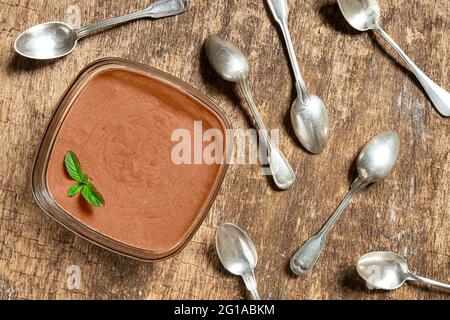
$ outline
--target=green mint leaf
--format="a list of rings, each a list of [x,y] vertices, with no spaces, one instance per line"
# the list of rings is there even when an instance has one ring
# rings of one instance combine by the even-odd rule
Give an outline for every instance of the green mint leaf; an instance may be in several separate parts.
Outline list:
[[[97,190],[92,183],[89,182],[88,184],[84,185],[84,186],[81,191],[81,193],[84,199],[90,204],[97,207],[104,207],[105,203],[105,202],[102,196]]]
[[[78,182],[70,188],[67,193],[68,197],[73,197],[81,192],[82,197],[90,204],[97,207],[104,207],[105,203],[104,199],[100,193],[91,182],[89,176],[84,173],[81,167],[80,161],[76,154],[72,150],[66,153],[64,161],[66,169],[71,178]]]
[[[74,152],[70,151],[65,155],[65,161],[64,159],[66,169],[71,178],[80,183],[86,183],[88,179],[81,169],[81,165],[79,160],[77,156]]]
[[[78,183],[74,185],[68,190],[67,196],[68,195],[69,197],[73,197],[77,194],[83,189],[84,185],[85,184]]]

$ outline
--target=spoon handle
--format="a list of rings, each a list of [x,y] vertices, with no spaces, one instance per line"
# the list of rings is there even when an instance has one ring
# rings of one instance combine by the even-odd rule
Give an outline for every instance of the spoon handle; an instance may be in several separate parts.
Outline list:
[[[410,69],[415,75],[425,90],[438,111],[445,117],[450,117],[450,94],[445,90],[434,82],[420,69],[417,66],[397,44],[381,27],[377,27],[375,30],[392,46],[409,67]]]
[[[78,29],[76,31],[78,38],[79,39],[83,38],[98,30],[105,28],[114,26],[142,18],[152,18],[156,19],[171,16],[180,13],[185,10],[187,4],[186,0],[165,0],[161,0],[154,3],[145,10],[133,13],[123,16],[112,18],[108,20],[98,23],[85,26]],[[179,5],[181,1],[182,6]]]
[[[256,278],[254,271],[251,272],[251,273],[243,275],[242,277],[249,292],[251,293],[253,301],[254,300],[261,300],[261,298],[257,289],[257,285]]]
[[[267,0],[267,2],[275,19],[280,26],[286,45],[292,67],[296,82],[296,88],[298,92],[300,98],[304,103],[304,100],[309,98],[309,93],[305,82],[302,76],[293,44],[291,35],[289,30],[288,23],[288,5],[286,0]]]
[[[259,133],[267,144],[271,145],[272,143],[270,138],[268,134],[268,131],[256,106],[252,93],[248,79],[246,77],[240,80],[239,79],[238,83],[239,90],[247,102],[249,106],[250,111],[256,122],[257,128],[260,132]]]
[[[259,133],[268,150],[269,162],[271,173],[275,183],[280,190],[288,190],[294,183],[296,178],[293,170],[289,163],[283,154],[273,143],[268,133],[268,131],[255,104],[247,77],[242,79],[237,83],[241,93],[248,103],[250,110],[256,122]]]
[[[331,229],[340,217],[356,194],[362,191],[367,185],[367,183],[362,181],[358,177],[353,184],[350,190],[331,217],[319,232],[300,248],[298,252],[293,257],[290,263],[291,270],[298,275],[303,275],[309,272],[313,268],[325,246],[327,236]]]
[[[433,280],[417,275],[413,273],[410,273],[410,280],[417,281],[418,281],[424,284],[437,287],[443,289],[450,290],[450,285],[448,284],[446,284]]]

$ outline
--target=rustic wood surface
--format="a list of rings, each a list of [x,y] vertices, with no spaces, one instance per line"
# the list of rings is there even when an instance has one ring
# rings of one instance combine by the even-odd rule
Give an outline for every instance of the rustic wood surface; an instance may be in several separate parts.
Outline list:
[[[322,97],[328,106],[332,127],[330,145],[322,155],[310,156],[296,143],[288,116],[293,94],[292,76],[278,30],[262,0],[191,1],[191,8],[183,15],[159,21],[142,20],[84,39],[72,55],[56,61],[36,62],[18,57],[12,50],[13,41],[24,29],[42,22],[67,19],[67,9],[72,5],[79,6],[83,25],[147,7],[149,1],[27,0],[0,0],[1,47],[0,55],[0,299],[245,299],[246,293],[241,280],[224,272],[216,255],[213,241],[218,224],[232,221],[247,230],[255,242],[260,258],[257,274],[262,297],[276,299],[449,299],[442,291],[412,285],[387,293],[369,291],[356,274],[354,265],[360,255],[376,250],[392,250],[407,257],[414,271],[434,279],[450,282],[450,121],[440,116],[396,55],[380,37],[354,31],[346,24],[333,0],[290,1],[291,13],[290,24],[302,71],[311,91]],[[99,58],[111,56],[126,58],[156,67],[182,79],[210,96],[224,108],[236,128],[249,128],[251,124],[233,88],[217,77],[209,65],[201,45],[207,36],[216,33],[238,45],[248,57],[253,68],[251,79],[257,102],[268,127],[281,129],[281,144],[298,177],[298,183],[288,192],[275,191],[268,180],[260,175],[259,166],[231,166],[213,209],[193,240],[181,254],[167,261],[153,264],[139,262],[107,252],[70,233],[46,216],[35,204],[30,189],[30,177],[35,154],[46,125],[59,99],[70,82],[85,65]],[[436,82],[449,90],[450,84],[447,67],[450,60],[450,2],[446,0],[381,0],[383,25],[418,65]],[[386,181],[367,190],[355,200],[335,229],[316,269],[305,278],[296,278],[288,270],[288,261],[297,248],[319,229],[346,193],[354,176],[354,160],[361,147],[373,136],[387,129],[397,130],[402,139],[402,149],[399,163]],[[81,289],[68,290],[66,268],[77,264],[81,270]]]

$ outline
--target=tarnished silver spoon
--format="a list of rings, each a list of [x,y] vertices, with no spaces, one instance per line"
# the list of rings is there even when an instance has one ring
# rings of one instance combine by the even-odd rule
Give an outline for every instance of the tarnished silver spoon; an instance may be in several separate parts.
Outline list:
[[[382,180],[387,177],[397,161],[400,145],[399,137],[395,132],[389,131],[378,135],[368,142],[359,155],[357,161],[357,166],[358,176],[354,182],[349,192],[337,209],[318,234],[313,237],[305,244],[300,249],[293,257],[290,264],[291,270],[298,275],[303,275],[309,272],[313,268],[325,246],[327,236],[333,227],[356,194],[360,193],[369,185]]]
[[[268,131],[257,108],[253,98],[248,79],[250,71],[250,67],[244,55],[234,45],[215,36],[211,36],[205,42],[206,53],[211,64],[218,74],[224,79],[237,84],[243,97],[245,98],[249,106],[250,111],[254,118],[260,135],[268,150],[269,156],[269,163],[271,172],[275,183],[279,189],[284,190],[289,189],[295,182],[295,174],[286,158],[283,154],[274,144],[268,134]]]
[[[288,19],[289,13],[287,0],[266,0],[275,19],[280,26],[286,43],[296,82],[295,85],[298,95],[292,105],[291,112],[291,119],[292,125],[297,137],[303,146],[310,152],[314,154],[319,154],[326,148],[329,137],[329,131],[328,114],[324,103],[318,96],[310,93],[309,92],[301,74],[288,26]]]
[[[417,281],[427,285],[438,287],[442,289],[450,290],[450,285],[422,277],[409,271],[407,261],[399,255],[391,252],[372,252],[361,257],[358,262],[356,268],[358,273],[367,283],[367,284],[376,289],[389,290],[394,290],[399,288],[407,281]]]
[[[25,57],[33,59],[44,60],[59,58],[70,54],[75,48],[79,40],[98,30],[108,27],[115,26],[127,22],[143,18],[151,18],[156,19],[176,15],[182,13],[188,9],[189,5],[189,0],[159,0],[150,6],[145,10],[120,17],[113,18],[103,22],[75,29],[63,22],[50,22],[34,26],[21,34],[16,40],[14,44],[14,48],[17,53]]]
[[[380,34],[396,51],[415,75],[427,93],[437,110],[445,117],[450,117],[450,93],[445,90],[434,82],[420,69],[414,63],[407,55],[385,31],[380,27],[380,8],[377,0],[338,0],[338,2],[340,9],[348,23],[354,28],[360,31],[374,30]]]
[[[216,237],[216,247],[219,258],[226,269],[233,274],[242,277],[246,285],[254,300],[261,300],[260,296],[257,289],[257,284],[254,270],[256,267],[258,259],[257,252],[253,243],[249,236],[240,228],[230,223],[226,223],[219,227]]]

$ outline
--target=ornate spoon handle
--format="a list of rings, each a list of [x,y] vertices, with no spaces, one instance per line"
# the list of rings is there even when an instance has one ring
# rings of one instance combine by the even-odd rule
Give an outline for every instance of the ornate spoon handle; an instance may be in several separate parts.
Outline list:
[[[85,26],[80,28],[76,31],[78,39],[88,36],[92,33],[96,31],[104,28],[111,27],[131,21],[143,18],[152,18],[156,19],[170,16],[175,15],[184,11],[188,4],[188,0],[161,0],[154,3],[146,9],[142,11],[129,14],[124,16],[112,18],[108,20],[98,23]]]
[[[319,232],[300,248],[298,252],[295,254],[290,263],[291,270],[298,275],[303,275],[309,272],[313,268],[325,246],[327,235],[340,217],[356,194],[362,191],[368,184],[357,178],[353,184],[350,190],[331,217]]]
[[[261,300],[261,298],[257,289],[257,285],[256,278],[254,271],[251,271],[253,272],[242,276],[243,279],[247,288],[251,294],[253,300]]]
[[[259,133],[264,141],[268,149],[269,163],[272,175],[275,183],[280,190],[288,190],[294,183],[296,178],[293,170],[289,163],[281,151],[276,147],[275,147],[268,134],[268,132],[254,101],[247,78],[239,80],[238,84],[240,91],[246,100],[257,125]]]
[[[302,76],[293,44],[291,35],[289,30],[288,21],[289,8],[286,0],[267,0],[267,2],[275,19],[280,26],[286,45],[295,78],[296,82],[296,87],[298,94],[300,98],[303,102],[309,100],[309,93],[305,82]]]
[[[382,28],[378,26],[375,30],[390,44],[405,62],[413,73],[414,73],[435,106],[438,111],[445,117],[450,117],[450,94],[445,90],[434,82],[420,69],[417,66],[397,44]]]

